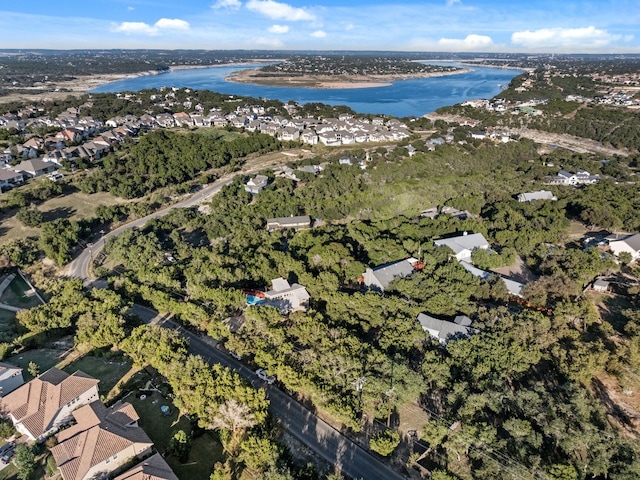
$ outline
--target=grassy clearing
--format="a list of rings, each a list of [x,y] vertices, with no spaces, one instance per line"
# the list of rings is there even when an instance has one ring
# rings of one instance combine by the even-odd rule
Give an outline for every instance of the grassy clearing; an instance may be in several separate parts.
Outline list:
[[[2,309],[0,309],[0,342],[11,343],[16,336],[18,327],[17,325],[15,312],[10,311]]]
[[[63,368],[64,371],[70,374],[79,370],[95,378],[100,379],[100,382],[98,386],[100,395],[106,397],[121,379],[131,368],[131,363],[123,357],[111,360],[106,358],[86,355]]]
[[[623,296],[607,294],[598,294],[594,292],[588,292],[588,296],[594,304],[599,313],[602,320],[610,323],[617,332],[622,333],[624,332],[624,328],[628,320],[623,314],[623,310],[629,309],[633,309],[634,305],[627,299]]]
[[[65,195],[49,199],[36,208],[42,212],[46,221],[50,221],[60,218],[66,218],[72,220],[78,220],[95,216],[96,207],[103,205],[107,206],[116,204],[127,203],[126,200],[113,196],[106,192],[100,192],[93,194],[86,194],[78,191]],[[9,242],[13,240],[39,236],[40,228],[26,227],[16,219],[15,215],[10,217],[2,218],[2,229],[0,229],[0,241],[5,242]]]
[[[11,357],[5,359],[6,362],[17,366],[23,368],[23,376],[26,382],[32,379],[27,370],[30,362],[35,362],[39,367],[41,373],[55,366],[67,356],[70,352],[53,349],[40,348],[19,353]]]

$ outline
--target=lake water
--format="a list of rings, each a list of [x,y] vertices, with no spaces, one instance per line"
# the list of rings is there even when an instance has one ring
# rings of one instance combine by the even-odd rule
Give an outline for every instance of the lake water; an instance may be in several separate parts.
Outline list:
[[[271,87],[229,82],[224,79],[233,72],[249,68],[257,68],[256,65],[246,66],[236,65],[197,69],[176,70],[171,72],[127,79],[102,85],[92,91],[97,93],[131,91],[164,87],[181,87],[199,90],[209,90],[226,94],[275,99],[285,102],[292,100],[302,104],[313,102],[318,102],[330,105],[346,105],[359,113],[384,114],[400,117],[425,115],[443,106],[451,105],[473,99],[490,98],[496,95],[509,83],[511,79],[522,72],[520,70],[464,66],[471,71],[463,74],[429,78],[403,80],[397,81],[388,86],[367,88],[337,89],[316,89],[281,87]]]

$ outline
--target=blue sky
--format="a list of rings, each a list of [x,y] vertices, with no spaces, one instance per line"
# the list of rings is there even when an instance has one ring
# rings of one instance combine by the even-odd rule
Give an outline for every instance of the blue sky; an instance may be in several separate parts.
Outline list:
[[[283,49],[292,50],[382,50],[405,51],[573,53],[640,53],[640,3],[636,0],[381,0],[102,0],[32,0],[9,2],[5,0],[0,7],[0,48],[50,48],[54,49],[113,48]]]

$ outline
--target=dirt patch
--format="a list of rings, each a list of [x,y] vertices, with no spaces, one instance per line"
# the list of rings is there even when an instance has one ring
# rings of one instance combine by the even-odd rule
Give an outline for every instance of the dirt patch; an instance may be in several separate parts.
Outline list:
[[[518,255],[514,264],[510,266],[503,267],[491,270],[494,272],[524,284],[538,280],[537,278],[524,262],[522,258]]]
[[[628,436],[635,439],[640,438],[640,376],[629,370],[629,380],[624,387],[620,385],[616,378],[603,373],[593,379],[591,387],[594,394],[600,399],[608,414],[610,421],[619,427],[622,432]]]

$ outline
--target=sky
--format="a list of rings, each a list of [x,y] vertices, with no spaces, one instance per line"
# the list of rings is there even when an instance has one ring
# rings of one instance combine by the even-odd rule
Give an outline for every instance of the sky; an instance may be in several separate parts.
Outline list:
[[[640,0],[634,0],[282,0],[34,0],[18,1],[0,0],[0,48],[37,49],[105,49],[118,48],[231,50],[235,49],[288,50],[364,50],[444,52],[597,53],[640,53]]]

